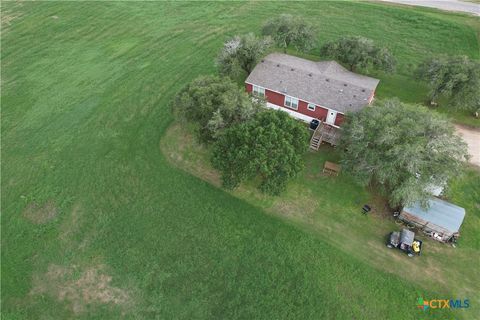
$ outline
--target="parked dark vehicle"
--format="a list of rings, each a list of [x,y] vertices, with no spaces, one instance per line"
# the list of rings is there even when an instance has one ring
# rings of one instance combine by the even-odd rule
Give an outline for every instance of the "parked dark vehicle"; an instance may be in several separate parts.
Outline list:
[[[404,229],[400,232],[394,232],[390,233],[386,246],[389,248],[397,248],[405,252],[410,257],[421,254],[422,247],[423,241],[416,239],[414,239],[415,233],[407,229]]]

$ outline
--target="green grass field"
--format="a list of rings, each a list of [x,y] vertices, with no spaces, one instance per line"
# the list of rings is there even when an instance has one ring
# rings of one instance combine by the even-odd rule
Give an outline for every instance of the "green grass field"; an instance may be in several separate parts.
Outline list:
[[[480,286],[476,280],[480,275],[475,268],[476,260],[471,258],[478,255],[480,238],[477,231],[480,227],[480,219],[477,200],[480,196],[480,176],[478,169],[465,167],[465,173],[451,183],[447,195],[449,200],[466,208],[468,212],[462,231],[462,237],[456,248],[433,241],[420,234],[416,235],[424,241],[424,253],[421,258],[413,260],[402,258],[403,254],[394,250],[386,250],[383,240],[388,233],[401,227],[396,224],[384,199],[371,189],[362,188],[348,175],[333,177],[321,173],[325,160],[339,162],[339,154],[328,145],[324,145],[318,152],[308,152],[305,157],[306,167],[302,174],[290,183],[287,191],[278,198],[260,194],[255,187],[255,182],[248,182],[234,190],[231,194],[261,208],[266,212],[285,220],[313,233],[332,245],[376,268],[405,278],[423,288],[436,288],[445,295],[453,293],[457,296],[469,296],[472,300],[480,301]],[[162,138],[161,149],[173,165],[217,186],[221,187],[221,180],[218,172],[210,165],[210,151],[201,145],[191,143],[195,138],[184,125],[175,123]],[[361,214],[360,208],[366,202],[374,208],[368,216]]]
[[[451,196],[466,206],[471,224],[465,227],[465,240],[457,252],[441,257],[442,248],[419,261],[425,274],[437,272],[436,256],[441,268],[451,260],[453,267],[436,282],[431,275],[398,273],[405,257],[384,252],[377,243],[353,243],[341,229],[356,232],[354,239],[369,239],[364,231],[350,229],[350,218],[364,226],[353,210],[358,203],[345,203],[347,211],[342,211],[342,201],[369,199],[368,193],[344,181],[343,194],[326,193],[318,200],[325,209],[338,210],[338,220],[326,219],[324,226],[299,219],[281,219],[275,212],[291,212],[288,201],[268,210],[269,199],[232,195],[182,170],[161,154],[159,143],[173,119],[167,103],[183,85],[200,74],[214,73],[213,59],[225,38],[234,34],[258,30],[263,21],[275,13],[301,14],[318,26],[320,42],[347,34],[364,35],[390,47],[399,59],[399,75],[381,76],[380,97],[397,96],[408,102],[421,102],[426,89],[410,80],[411,67],[429,54],[463,54],[479,59],[478,19],[458,14],[443,14],[429,9],[410,9],[367,3],[324,2],[314,3],[222,3],[2,2],[2,123],[2,236],[2,319],[62,319],[66,318],[103,319],[133,318],[140,319],[420,319],[471,318],[478,315],[478,286],[473,282],[463,291],[448,283],[478,279],[478,269],[471,263],[479,253],[478,224],[478,176],[471,174],[468,181],[458,181]],[[414,307],[418,296],[429,298],[469,298],[477,301],[469,310],[436,311],[424,312]],[[309,178],[303,182],[313,188],[319,183]],[[390,262],[395,270],[384,268]]]

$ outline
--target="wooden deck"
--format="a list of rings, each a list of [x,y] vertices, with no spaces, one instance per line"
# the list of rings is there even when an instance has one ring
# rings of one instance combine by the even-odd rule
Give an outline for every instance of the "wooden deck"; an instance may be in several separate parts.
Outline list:
[[[310,143],[310,148],[313,150],[318,150],[321,144],[324,142],[331,144],[332,146],[336,146],[339,141],[341,133],[341,129],[337,128],[325,123],[322,121],[316,129],[313,134]]]

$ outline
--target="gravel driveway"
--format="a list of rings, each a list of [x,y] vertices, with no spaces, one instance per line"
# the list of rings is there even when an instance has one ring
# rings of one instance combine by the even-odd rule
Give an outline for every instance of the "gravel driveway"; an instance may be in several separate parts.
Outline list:
[[[455,125],[456,130],[459,135],[463,138],[468,145],[469,154],[473,157],[469,161],[475,165],[480,166],[480,130],[471,129],[460,125]]]
[[[452,11],[456,11],[470,13],[475,15],[480,16],[480,5],[475,3],[463,1],[455,0],[379,0],[385,2],[389,2],[402,4],[416,6],[421,6],[440,9],[441,10]]]

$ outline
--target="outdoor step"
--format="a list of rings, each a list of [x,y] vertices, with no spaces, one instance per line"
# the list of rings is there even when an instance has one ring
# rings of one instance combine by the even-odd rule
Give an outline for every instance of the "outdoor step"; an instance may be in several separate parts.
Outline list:
[[[320,146],[321,142],[322,141],[318,141],[314,142],[312,141],[310,144],[310,148],[314,150],[318,150]]]
[[[310,149],[317,151],[323,141],[323,137],[322,132],[319,131],[319,128],[317,128],[311,138],[310,143]]]

